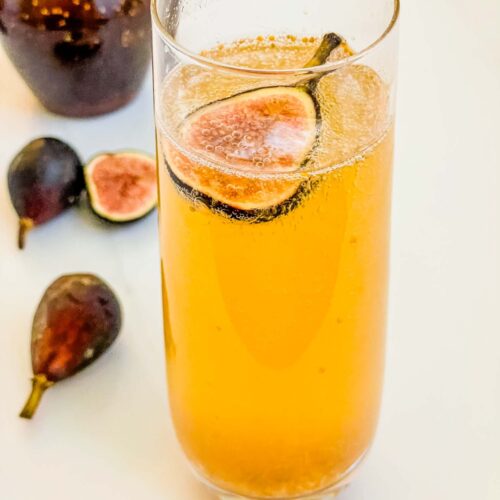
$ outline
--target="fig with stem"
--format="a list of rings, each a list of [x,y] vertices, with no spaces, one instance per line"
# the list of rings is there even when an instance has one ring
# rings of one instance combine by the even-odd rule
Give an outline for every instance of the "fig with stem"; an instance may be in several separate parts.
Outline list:
[[[317,145],[322,123],[320,105],[315,95],[318,82],[325,73],[312,70],[311,74],[290,85],[279,85],[254,88],[207,104],[188,115],[179,128],[180,142],[188,149],[217,164],[223,164],[242,171],[292,173],[305,167]],[[309,183],[298,178],[267,181],[213,171],[193,161],[170,144],[165,144],[164,155],[170,176],[180,192],[188,198],[204,204],[212,210],[233,219],[252,222],[263,222],[272,220],[298,206],[301,200],[310,190]],[[325,34],[312,57],[303,68],[315,68],[325,63],[332,52],[341,45],[342,39],[334,33]],[[242,145],[242,138],[252,137],[251,142]],[[232,135],[228,135],[225,130],[232,130]]]
[[[17,154],[10,164],[8,171],[8,187],[12,203],[19,217],[18,248],[24,248],[26,235],[29,230],[52,219],[77,202],[84,187],[83,170],[82,164],[76,152],[67,144],[55,138],[40,138],[32,141]]]
[[[45,292],[38,306],[33,321],[31,343],[31,351],[33,374],[33,384],[32,391],[20,415],[23,418],[32,418],[46,389],[56,383],[73,375],[90,364],[103,354],[115,340],[121,328],[121,309],[117,298],[109,286],[98,277],[90,274],[74,274],[63,276],[54,281]]]

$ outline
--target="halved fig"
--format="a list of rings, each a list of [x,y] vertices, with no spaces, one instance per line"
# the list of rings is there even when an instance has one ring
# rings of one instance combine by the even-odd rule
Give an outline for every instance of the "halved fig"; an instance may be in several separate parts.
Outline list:
[[[188,116],[181,128],[180,135],[181,142],[189,149],[199,150],[207,157],[240,170],[259,171],[273,170],[283,172],[296,170],[307,157],[316,139],[319,114],[313,96],[304,88],[278,86],[248,91],[208,105]]]
[[[111,222],[122,223],[138,220],[151,212],[157,206],[157,188],[156,163],[154,158],[146,154],[134,152],[105,153],[96,157],[87,164],[84,169],[85,180],[91,208],[99,217]]]
[[[196,162],[170,144],[164,144],[164,155],[172,179],[184,194],[203,203],[213,210],[239,220],[267,221],[288,212],[297,206],[309,189],[310,185],[295,177],[259,177],[259,174],[295,172],[305,166],[316,143],[321,125],[320,109],[314,94],[319,75],[300,81],[294,86],[279,86],[259,88],[241,93],[210,103],[187,116],[178,131],[178,140],[186,149],[210,163],[225,167],[231,170],[214,169]],[[337,35],[327,34],[323,39],[313,57],[304,67],[309,67],[323,64],[330,54],[342,41]],[[250,173],[258,175],[252,178],[244,174]]]

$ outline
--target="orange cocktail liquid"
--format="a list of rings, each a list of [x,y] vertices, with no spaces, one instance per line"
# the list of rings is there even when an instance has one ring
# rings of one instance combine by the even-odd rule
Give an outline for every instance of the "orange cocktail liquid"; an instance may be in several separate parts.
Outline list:
[[[201,475],[222,489],[251,497],[291,497],[321,490],[342,480],[370,447],[377,421],[382,385],[386,307],[388,244],[393,139],[386,92],[383,82],[373,70],[357,64],[324,77],[318,86],[323,121],[318,164],[324,169],[305,174],[314,186],[292,211],[260,224],[232,220],[184,197],[173,184],[163,160],[165,149],[176,145],[159,129],[160,216],[162,271],[170,403],[179,440],[187,456]],[[209,56],[258,67],[301,64],[317,43],[313,38],[299,42],[289,36],[285,42],[261,40],[217,48]],[[218,81],[212,78],[197,78],[196,99],[212,100]]]

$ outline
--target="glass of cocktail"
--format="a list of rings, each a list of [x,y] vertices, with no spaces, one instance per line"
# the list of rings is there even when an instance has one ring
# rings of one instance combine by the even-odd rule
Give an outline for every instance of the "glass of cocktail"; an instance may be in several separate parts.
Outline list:
[[[380,405],[384,360],[397,34],[398,0],[157,0],[153,2],[155,103],[160,201],[160,227],[164,320],[170,404],[175,428],[183,450],[199,477],[222,498],[283,499],[330,498],[347,484],[373,441]]]

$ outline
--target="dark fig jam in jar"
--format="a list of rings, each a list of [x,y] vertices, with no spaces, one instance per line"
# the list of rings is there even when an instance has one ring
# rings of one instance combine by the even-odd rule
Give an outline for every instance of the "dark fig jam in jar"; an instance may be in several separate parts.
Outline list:
[[[110,112],[124,105],[132,99],[139,89],[149,65],[150,57],[150,25],[149,0],[0,0],[0,28],[3,45],[12,62],[42,104],[52,112],[69,116],[90,116]]]

